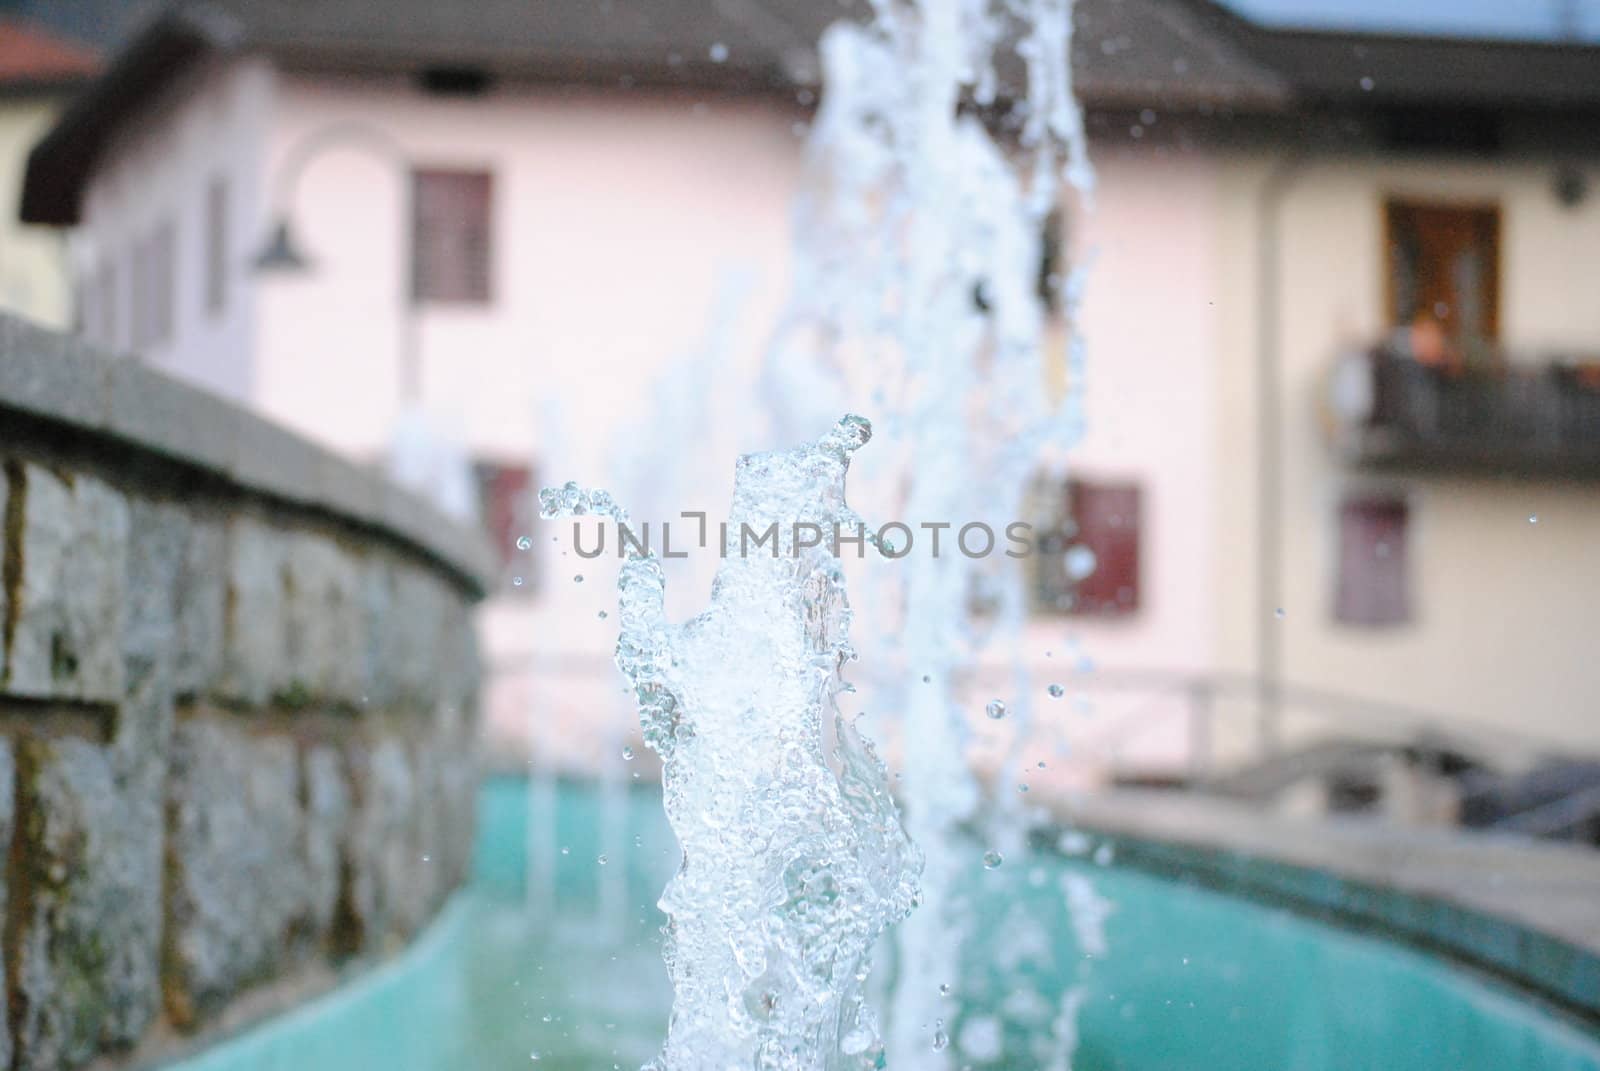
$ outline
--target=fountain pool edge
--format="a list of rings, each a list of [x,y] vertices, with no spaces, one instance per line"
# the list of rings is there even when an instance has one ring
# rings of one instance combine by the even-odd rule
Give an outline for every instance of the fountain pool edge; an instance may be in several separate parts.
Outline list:
[[[1600,1029],[1600,895],[1600,852],[1489,834],[1402,828],[1357,821],[1299,821],[1266,816],[1226,801],[1189,794],[1118,790],[1058,803],[1052,810],[1062,823],[1111,842],[1118,864],[1195,884],[1403,944],[1493,976],[1583,1022],[1590,1030]]]
[[[202,1049],[175,1061],[147,1065],[146,1071],[301,1071],[305,1068],[340,1066],[339,1049],[352,1028],[377,1041],[391,1058],[383,1066],[409,1066],[422,1053],[441,1044],[435,1035],[436,1018],[406,1013],[424,1005],[436,1005],[440,995],[433,981],[460,947],[475,893],[468,889],[456,892],[429,925],[402,951],[378,964],[358,969],[331,989],[279,1013],[241,1025],[238,1031],[205,1041]],[[331,1033],[324,1028],[329,1021],[341,1021],[341,1031]]]
[[[1583,1028],[1519,988],[1454,968],[1450,958],[1427,956],[1380,936],[1354,934],[1351,926],[1296,920],[1304,911],[1260,909],[1260,897],[1190,888],[1147,874],[1133,839],[1120,839],[1117,864],[1102,871],[1121,918],[1101,996],[1125,992],[1152,1016],[1143,1038],[1124,1035],[1124,1022],[1102,1010],[1089,1036],[1143,1054],[1134,1067],[1163,1067],[1152,1044],[1169,1034],[1231,1053],[1244,1028],[1227,1013],[1247,1012],[1245,1037],[1293,1028],[1311,1044],[1355,1030],[1344,1042],[1375,1044],[1395,1061],[1367,1066],[1411,1066],[1403,1047],[1422,1045],[1426,1068],[1447,1067],[1431,1049],[1450,1047],[1479,1055],[1471,1067],[1600,1070],[1600,1031]],[[592,949],[596,867],[592,856],[578,850],[555,859],[566,894],[556,916],[579,939],[548,955],[558,972],[542,998],[515,986],[535,983],[540,955],[517,943],[524,916],[525,781],[495,777],[484,786],[473,882],[398,958],[349,976],[338,989],[163,1067],[164,1071],[325,1071],[352,1066],[379,1066],[405,1071],[498,1067],[534,1046],[560,1071],[599,1066],[592,1045],[585,1058],[549,1049],[586,1015],[599,1023],[598,1007],[566,1003],[587,986],[579,963]],[[629,864],[629,903],[644,909],[671,868],[668,833],[647,787],[628,794],[629,825],[661,850],[642,853],[643,871]],[[562,844],[591,844],[602,805],[594,784],[560,780]],[[589,977],[589,997],[658,962],[648,919],[641,918],[619,973]],[[632,1028],[639,1060],[652,1052],[666,997],[656,992]],[[1245,982],[1219,1005],[1205,998],[1233,988],[1227,970],[1243,967]],[[1033,885],[1024,870],[1005,867],[987,878]],[[1292,993],[1295,978],[1333,985],[1321,994]],[[542,1025],[534,1007],[553,997],[557,1026]],[[1529,1046],[1543,1055],[1531,1062],[1495,1062]],[[1198,1020],[1180,1011],[1187,1001],[1205,1001],[1209,1012]],[[1173,924],[1192,939],[1180,949],[1169,938]],[[1087,876],[1097,872],[1087,859],[1066,863]],[[1282,1062],[1266,1057],[1230,1066],[1266,1067]],[[1435,998],[1441,993],[1457,1008],[1453,1019]],[[1396,1002],[1375,1016],[1372,1000]],[[484,974],[485,951],[500,963]],[[1170,999],[1150,1000],[1153,985]]]

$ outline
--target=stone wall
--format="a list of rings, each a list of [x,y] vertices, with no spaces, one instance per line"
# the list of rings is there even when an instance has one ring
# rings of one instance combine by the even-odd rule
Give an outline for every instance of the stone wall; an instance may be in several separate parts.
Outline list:
[[[464,877],[471,838],[478,669],[470,612],[488,574],[482,541],[369,474],[223,402],[71,341],[0,317],[0,837],[10,848],[0,880],[1,946],[8,1014],[0,1029],[0,1068],[56,1069],[148,1058],[181,1039],[238,1019],[238,1007],[300,975],[392,950],[425,924]]]

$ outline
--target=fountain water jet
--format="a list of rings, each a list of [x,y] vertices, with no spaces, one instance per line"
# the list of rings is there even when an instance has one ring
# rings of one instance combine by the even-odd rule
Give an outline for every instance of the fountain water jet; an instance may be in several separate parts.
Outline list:
[[[660,901],[669,918],[664,954],[675,992],[667,1039],[655,1067],[665,1071],[717,1068],[825,1071],[876,1067],[882,1056],[876,1021],[863,996],[871,948],[882,931],[912,911],[920,858],[906,837],[879,762],[853,722],[836,706],[841,667],[854,657],[848,639],[850,615],[836,546],[797,546],[794,525],[814,524],[825,532],[857,524],[843,497],[850,456],[871,437],[867,421],[849,416],[813,445],[740,458],[723,555],[707,611],[678,626],[666,621],[661,563],[650,554],[630,556],[619,578],[618,664],[634,688],[645,742],[662,757],[666,813],[683,850],[682,864]],[[598,514],[622,524],[628,515],[606,494],[568,486],[540,492],[543,517]],[[762,533],[775,522],[780,533],[778,545],[745,553],[743,526]]]
[[[1068,336],[1064,390],[1052,390],[1039,271],[1042,232],[1069,185],[1087,201],[1092,185],[1082,118],[1070,85],[1071,0],[874,0],[872,26],[837,25],[823,38],[824,95],[808,147],[808,176],[795,212],[798,253],[794,297],[769,357],[765,381],[778,419],[814,420],[810,407],[865,407],[878,416],[890,445],[883,486],[899,514],[913,521],[984,522],[997,531],[1019,516],[1028,485],[1046,454],[1062,451],[1079,436],[1082,345]],[[971,608],[980,582],[997,582],[1000,612],[988,632],[1018,650],[1026,601],[1019,567],[986,574],[981,563],[949,553],[915,556],[878,588],[868,588],[874,619],[898,630],[884,637],[885,664],[898,673],[877,701],[901,710],[907,829],[926,855],[923,908],[899,929],[889,1052],[894,1067],[942,1067],[954,1056],[939,1025],[946,1012],[937,984],[956,981],[971,906],[963,902],[977,858],[968,831],[981,803],[978,783],[967,764],[968,712],[961,685],[984,642]],[[984,827],[1003,850],[1020,848],[1025,817],[1013,791],[1018,754],[1012,754]],[[1072,313],[1081,278],[1043,280],[1056,304]],[[1017,120],[1012,144],[995,137],[985,120],[1003,112]],[[1008,696],[1020,720],[1027,718],[1028,695]]]

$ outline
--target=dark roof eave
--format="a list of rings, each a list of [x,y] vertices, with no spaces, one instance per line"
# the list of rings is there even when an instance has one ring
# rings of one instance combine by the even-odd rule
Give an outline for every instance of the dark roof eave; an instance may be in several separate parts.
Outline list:
[[[382,53],[282,46],[264,49],[279,70],[296,74],[413,77],[428,70],[458,66],[480,70],[496,80],[550,85],[704,90],[752,94],[792,94],[812,83],[775,68],[701,62],[672,65],[632,56],[578,58],[552,53],[502,59],[465,56]]]
[[[81,74],[61,74],[39,77],[21,77],[0,81],[0,97],[12,98],[35,96],[74,94],[93,83],[93,76]]]
[[[1154,109],[1159,111],[1198,112],[1224,109],[1239,113],[1264,114],[1282,114],[1294,111],[1300,102],[1296,96],[1287,92],[1241,90],[1233,87],[1111,82],[1078,80],[1073,87],[1084,109],[1101,111]]]

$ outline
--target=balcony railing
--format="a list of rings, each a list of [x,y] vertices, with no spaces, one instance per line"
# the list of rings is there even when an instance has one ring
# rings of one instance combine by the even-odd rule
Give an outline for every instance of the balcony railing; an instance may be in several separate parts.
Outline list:
[[[1600,479],[1600,368],[1594,365],[1553,364],[1457,370],[1428,366],[1381,348],[1341,358],[1330,381],[1328,398],[1337,450],[1353,464],[1380,467]]]

